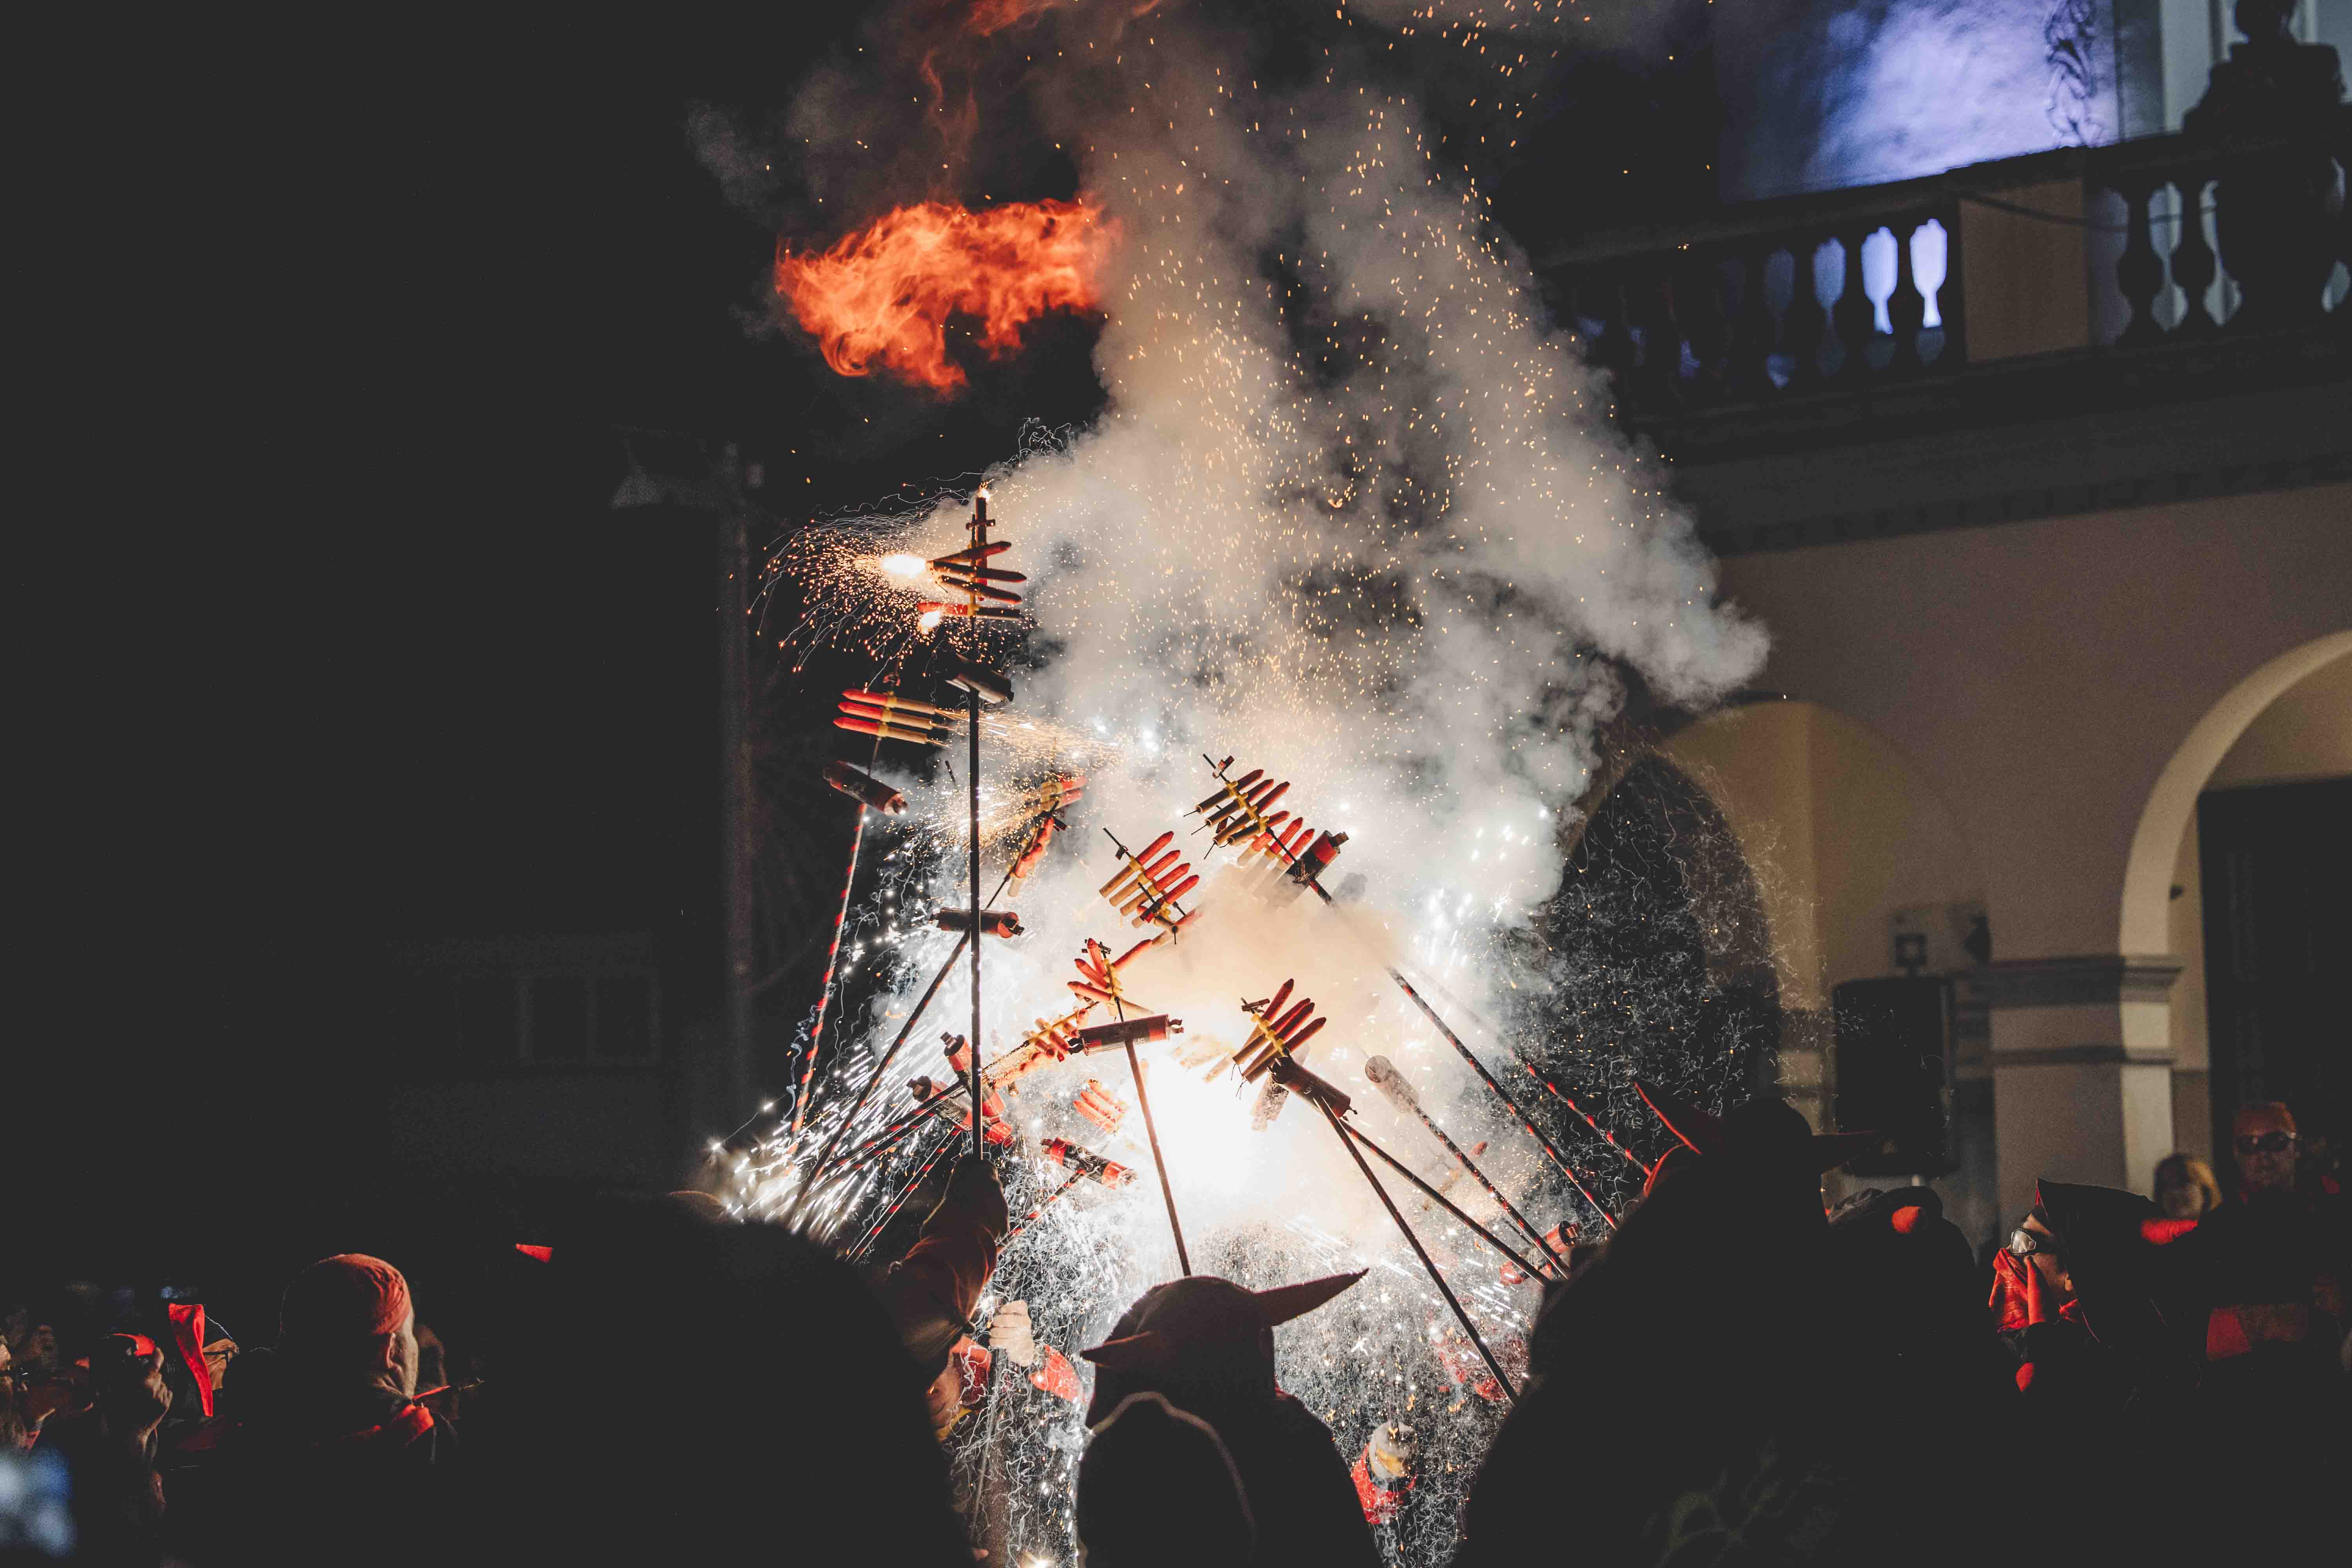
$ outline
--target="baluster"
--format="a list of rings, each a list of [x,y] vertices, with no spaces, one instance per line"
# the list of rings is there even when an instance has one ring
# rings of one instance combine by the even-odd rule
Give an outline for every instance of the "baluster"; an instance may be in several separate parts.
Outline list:
[[[1641,369],[1642,404],[1653,409],[1676,408],[1685,400],[1681,377],[1684,340],[1675,280],[1662,258],[1657,270],[1643,279],[1639,287],[1640,323],[1643,331],[1643,353]]]
[[[2153,311],[2154,300],[2166,282],[2164,265],[2152,244],[2148,209],[2156,181],[2152,176],[2139,175],[2118,181],[2116,189],[2126,204],[2127,243],[2117,261],[2116,275],[2120,293],[2134,313],[2116,339],[2119,345],[2144,343],[2161,338],[2162,329]]]
[[[1886,304],[1895,339],[1894,353],[1885,372],[1891,378],[1916,374],[1923,366],[1917,348],[1926,316],[1927,298],[1916,282],[1912,254],[1912,237],[1927,220],[1899,219],[1887,226],[1895,238],[1895,286]]]
[[[1738,277],[1738,302],[1733,325],[1727,373],[1729,392],[1736,397],[1763,399],[1778,391],[1769,374],[1769,359],[1777,350],[1778,324],[1767,298],[1767,264],[1778,247],[1769,244],[1754,247],[1732,259]]]
[[[1843,355],[1838,380],[1850,384],[1869,377],[1868,350],[1875,334],[1875,312],[1864,289],[1862,246],[1872,229],[1853,229],[1837,237],[1844,256],[1843,289],[1831,311]]]
[[[2181,320],[2173,331],[2175,336],[2194,337],[2210,333],[2219,328],[2209,308],[2207,295],[2219,271],[2218,259],[2206,236],[2205,202],[2206,180],[2194,175],[2184,175],[2175,186],[2180,195],[2178,241],[2172,252],[2170,265],[2172,281],[2181,289],[2185,297]]]
[[[1820,301],[1816,276],[1816,258],[1822,241],[1797,239],[1790,247],[1794,265],[1791,296],[1784,328],[1784,346],[1794,361],[1789,387],[1796,392],[1818,388],[1823,378],[1819,358],[1829,329],[1829,314]]]
[[[1625,383],[1633,366],[1634,353],[1625,294],[1621,279],[1611,274],[1603,274],[1596,279],[1591,294],[1603,324],[1601,332],[1592,345],[1593,360],[1615,374],[1619,381],[1621,397],[1625,396]]]
[[[1726,359],[1730,337],[1730,315],[1727,297],[1726,258],[1717,251],[1694,255],[1687,253],[1676,274],[1676,312],[1697,367],[1695,378],[1684,387],[1687,402],[1713,403],[1722,401],[1727,370]]]

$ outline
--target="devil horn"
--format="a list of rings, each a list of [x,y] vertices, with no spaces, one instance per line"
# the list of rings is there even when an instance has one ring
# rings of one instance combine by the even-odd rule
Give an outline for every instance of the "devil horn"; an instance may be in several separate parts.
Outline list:
[[[1722,1120],[1637,1077],[1634,1081],[1637,1091],[1665,1128],[1685,1145],[1702,1155],[1721,1153],[1726,1144]]]
[[[1117,1371],[1166,1370],[1172,1363],[1170,1346],[1164,1335],[1155,1330],[1148,1330],[1080,1351],[1078,1355],[1097,1366]]]
[[[1362,1279],[1369,1270],[1359,1270],[1352,1273],[1335,1275],[1251,1293],[1254,1297],[1269,1327],[1297,1319],[1340,1294]]]

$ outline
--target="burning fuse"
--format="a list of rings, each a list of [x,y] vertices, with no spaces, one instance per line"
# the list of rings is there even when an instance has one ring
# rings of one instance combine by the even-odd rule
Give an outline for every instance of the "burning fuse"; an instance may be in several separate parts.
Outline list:
[[[1073,1110],[1098,1126],[1108,1134],[1117,1134],[1129,1108],[1095,1079],[1090,1079],[1072,1102]]]
[[[1120,1187],[1132,1181],[1134,1173],[1127,1167],[1059,1137],[1052,1137],[1042,1141],[1041,1151],[1045,1157],[1066,1169],[1089,1177],[1107,1187]]]

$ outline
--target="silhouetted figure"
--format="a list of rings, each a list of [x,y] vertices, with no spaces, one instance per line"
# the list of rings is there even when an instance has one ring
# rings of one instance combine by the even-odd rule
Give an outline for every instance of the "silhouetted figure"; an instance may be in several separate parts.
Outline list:
[[[1559,1560],[1571,1535],[1578,1561],[1650,1563],[1684,1552],[1703,1563],[1741,1543],[1760,1561],[1847,1555],[1867,1541],[1900,1561],[1850,1429],[1863,1423],[1864,1355],[1847,1316],[1855,1298],[1832,1247],[1820,1199],[1820,1174],[1878,1142],[1874,1134],[1813,1135],[1795,1110],[1778,1100],[1754,1100],[1718,1119],[1643,1085],[1643,1093],[1685,1151],[1659,1163],[1646,1196],[1625,1217],[1600,1257],[1551,1295],[1531,1337],[1530,1381],[1481,1468],[1464,1513],[1465,1566]]]
[[[914,1246],[876,1282],[876,1292],[887,1309],[932,1409],[934,1428],[944,1435],[961,1407],[958,1391],[966,1366],[973,1362],[969,1333],[971,1321],[995,1265],[999,1247],[1011,1225],[1008,1208],[996,1175],[984,1159],[969,1153],[960,1159],[938,1204],[925,1219]]]
[[[2300,1131],[2288,1107],[2276,1101],[2243,1105],[2233,1117],[2231,1150],[2238,1178],[2236,1194],[2210,1214],[2174,1249],[2189,1271],[2203,1339],[2199,1402],[2201,1422],[2230,1437],[2217,1459],[2216,1488],[2288,1520],[2330,1491],[2326,1477],[2340,1479],[2347,1460],[2347,1385],[2339,1354],[2347,1326],[2343,1291],[2352,1270],[2352,1243],[2344,1198],[2339,1194],[2297,1184]]]
[[[268,1363],[270,1397],[264,1405],[219,1433],[169,1481],[170,1531],[181,1552],[198,1564],[410,1562],[428,1555],[454,1502],[458,1462],[455,1429],[415,1400],[418,1358],[415,1311],[406,1279],[391,1264],[362,1253],[325,1258],[294,1277],[281,1300],[279,1341]]]
[[[1089,1568],[1194,1568],[1250,1562],[1257,1545],[1255,1530],[1237,1467],[1213,1427],[1151,1392],[1130,1394],[1099,1425],[1080,1462],[1076,1499],[1076,1528]]]
[[[2211,68],[2207,92],[2184,118],[2184,133],[2250,150],[2229,166],[2216,187],[2216,223],[2222,263],[2244,292],[2243,312],[2252,324],[2282,324],[2319,316],[2321,290],[2342,245],[2345,197],[2341,149],[2331,145],[2345,89],[2337,52],[2329,46],[2302,44],[2290,32],[2296,0],[2239,0],[2234,17],[2248,41],[2232,46],[2229,59]]]
[[[971,1564],[947,1497],[945,1460],[924,1423],[919,1382],[887,1314],[850,1267],[808,1239],[771,1226],[712,1224],[665,1201],[609,1205],[553,1237],[546,1264],[524,1270],[511,1328],[467,1422],[474,1519],[458,1546],[436,1560],[507,1563],[693,1563],[741,1554],[799,1563]],[[657,1361],[632,1362],[625,1349],[640,1333],[662,1345]]]
[[[158,1429],[173,1402],[163,1372],[166,1353],[151,1336],[117,1332],[100,1339],[89,1356],[88,1405],[55,1415],[41,1429],[37,1447],[63,1456],[71,1470],[72,1506],[80,1559],[101,1563],[144,1563],[156,1562],[159,1526],[166,1504],[155,1464]]]
[[[1254,1292],[1220,1278],[1194,1275],[1155,1287],[1128,1310],[1104,1343],[1079,1352],[1098,1368],[1087,1424],[1098,1428],[1133,1394],[1153,1393],[1213,1428],[1238,1471],[1256,1538],[1253,1563],[1367,1568],[1380,1561],[1343,1458],[1328,1426],[1276,1385],[1272,1329],[1331,1300],[1362,1277],[1360,1272]],[[1171,1490],[1154,1504],[1164,1520],[1191,1505]]]

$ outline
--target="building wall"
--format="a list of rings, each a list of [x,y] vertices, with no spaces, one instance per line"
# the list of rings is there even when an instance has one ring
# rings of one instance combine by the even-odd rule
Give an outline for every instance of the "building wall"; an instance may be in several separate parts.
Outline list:
[[[1960,872],[1940,874],[1957,899],[1981,893],[1995,954],[1989,975],[2001,1210],[2022,1208],[2036,1174],[2146,1187],[2152,1161],[2173,1144],[2171,960],[2162,952],[2176,916],[2168,884],[2198,791],[2275,690],[2245,706],[2267,672],[2326,659],[2330,636],[2352,642],[2352,487],[2331,486],[1731,558],[1723,563],[1725,592],[1767,622],[1776,641],[1762,685],[1852,721],[1872,744],[1759,731],[1754,758],[1696,726],[1681,744],[1721,778],[1769,773],[1769,805],[1725,806],[1729,819],[1800,813],[1810,862],[1784,884],[1815,902],[1811,935],[1796,931],[1825,985],[1848,972],[1885,973],[1890,910],[1937,880],[1933,854],[1903,848],[1906,798],[1945,804]],[[1872,889],[1858,869],[1891,849],[1915,868]],[[1883,746],[1918,784],[1889,786],[1872,749]],[[1873,809],[1818,805],[1857,779]],[[2242,756],[2273,756],[2273,741],[2258,733]],[[2333,701],[2324,684],[2308,701],[2316,715]]]

